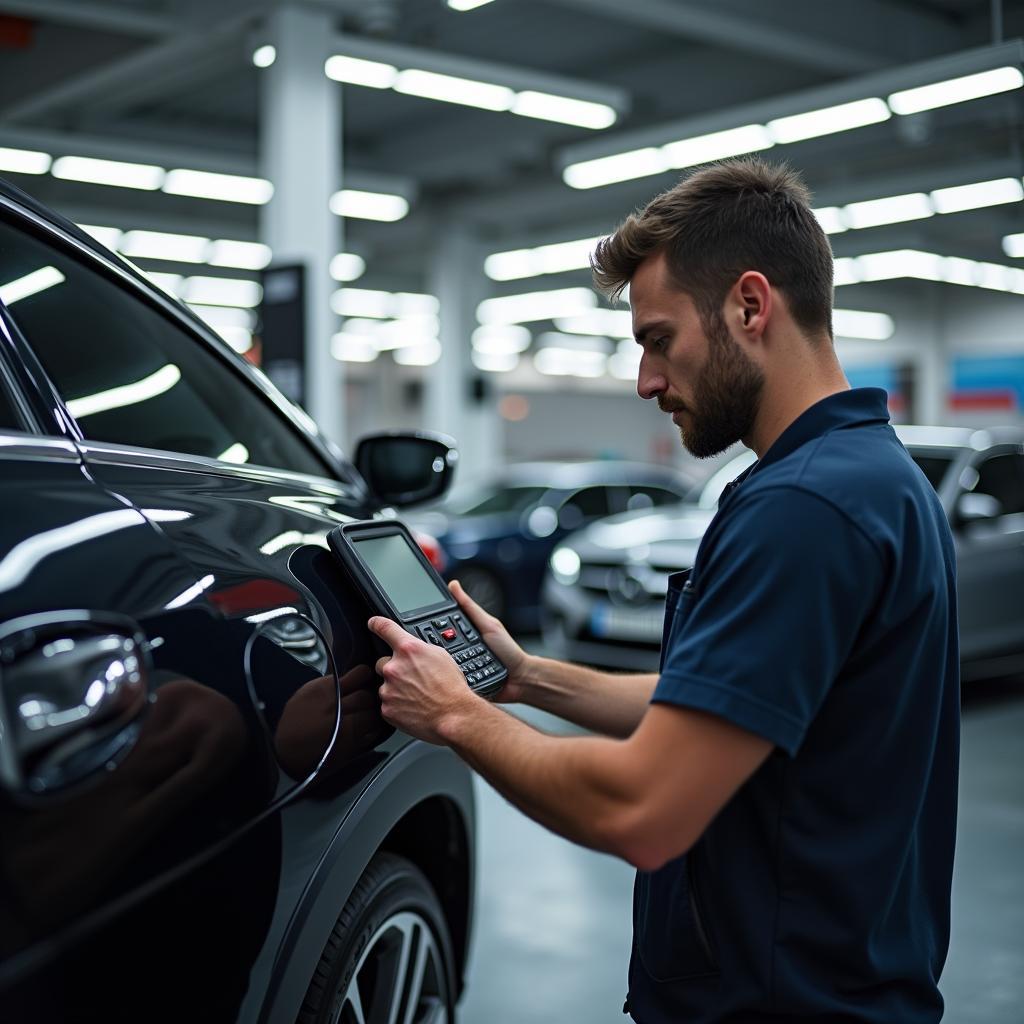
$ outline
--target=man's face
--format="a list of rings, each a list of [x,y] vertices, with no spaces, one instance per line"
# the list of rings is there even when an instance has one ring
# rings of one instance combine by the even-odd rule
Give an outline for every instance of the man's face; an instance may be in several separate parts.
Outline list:
[[[692,299],[673,284],[663,256],[659,254],[643,262],[629,283],[634,335],[643,350],[637,386],[638,393],[645,399],[656,398],[660,409],[671,414],[687,450],[698,459],[714,456],[750,434],[758,411],[764,382],[763,372],[732,336],[720,313],[705,323]]]

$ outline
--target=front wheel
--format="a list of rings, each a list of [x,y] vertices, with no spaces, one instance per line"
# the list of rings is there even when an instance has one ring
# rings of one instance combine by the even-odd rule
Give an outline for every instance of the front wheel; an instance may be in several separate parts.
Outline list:
[[[454,1024],[454,963],[446,920],[430,884],[420,870],[407,859],[388,853],[380,853],[371,861],[342,910],[315,971],[298,1018],[299,1024],[373,1024],[390,1021],[399,1024]]]

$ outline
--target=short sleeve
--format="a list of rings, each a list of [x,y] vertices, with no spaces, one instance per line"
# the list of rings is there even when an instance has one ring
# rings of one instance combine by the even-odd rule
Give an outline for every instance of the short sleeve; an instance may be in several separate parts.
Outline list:
[[[710,546],[698,556],[695,573],[677,605],[662,670],[652,701],[705,710],[765,738],[794,756],[851,650],[863,625],[879,598],[883,575],[881,552],[854,521],[828,501],[811,492],[792,487],[775,487],[737,494],[704,541]]]

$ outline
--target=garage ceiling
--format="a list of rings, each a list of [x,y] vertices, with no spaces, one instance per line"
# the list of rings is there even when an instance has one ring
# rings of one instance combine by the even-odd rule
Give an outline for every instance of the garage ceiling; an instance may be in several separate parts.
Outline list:
[[[613,126],[597,131],[424,99],[388,90],[344,86],[344,165],[353,175],[398,177],[415,188],[410,215],[392,224],[353,220],[346,225],[346,247],[367,257],[367,287],[423,290],[439,222],[461,219],[476,228],[493,251],[574,239],[607,231],[626,211],[677,180],[678,169],[590,190],[569,188],[560,175],[568,160],[631,148],[639,138],[671,142],[673,122],[730,129],[737,114],[785,105],[793,94],[829,89],[860,76],[896,74],[920,62],[1013,38],[1024,31],[1024,0],[857,0],[842,5],[799,0],[497,0],[461,14],[439,0],[308,0],[307,5],[334,11],[339,38],[400,45],[623,91],[629,107]],[[154,162],[176,158],[178,166],[256,173],[261,75],[251,58],[272,3],[248,0],[0,0],[0,145]],[[1021,118],[1024,89],[775,148],[805,173],[822,206],[1022,175]],[[252,207],[11,173],[10,180],[80,221],[256,240],[258,212]],[[1024,204],[1017,203],[833,236],[837,256],[901,247],[1008,263],[999,242],[1006,233],[1024,230]]]

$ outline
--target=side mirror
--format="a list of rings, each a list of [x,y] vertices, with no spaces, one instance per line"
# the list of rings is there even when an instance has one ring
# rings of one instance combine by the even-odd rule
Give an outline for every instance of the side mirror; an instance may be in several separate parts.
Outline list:
[[[960,495],[956,503],[956,516],[958,521],[963,524],[996,518],[1002,514],[1002,506],[998,499],[988,494],[967,492]]]
[[[445,493],[451,484],[458,455],[454,441],[444,435],[421,432],[395,432],[370,435],[360,440],[356,447],[354,461],[357,469],[365,481],[375,502],[381,506],[404,507],[436,499]]]

